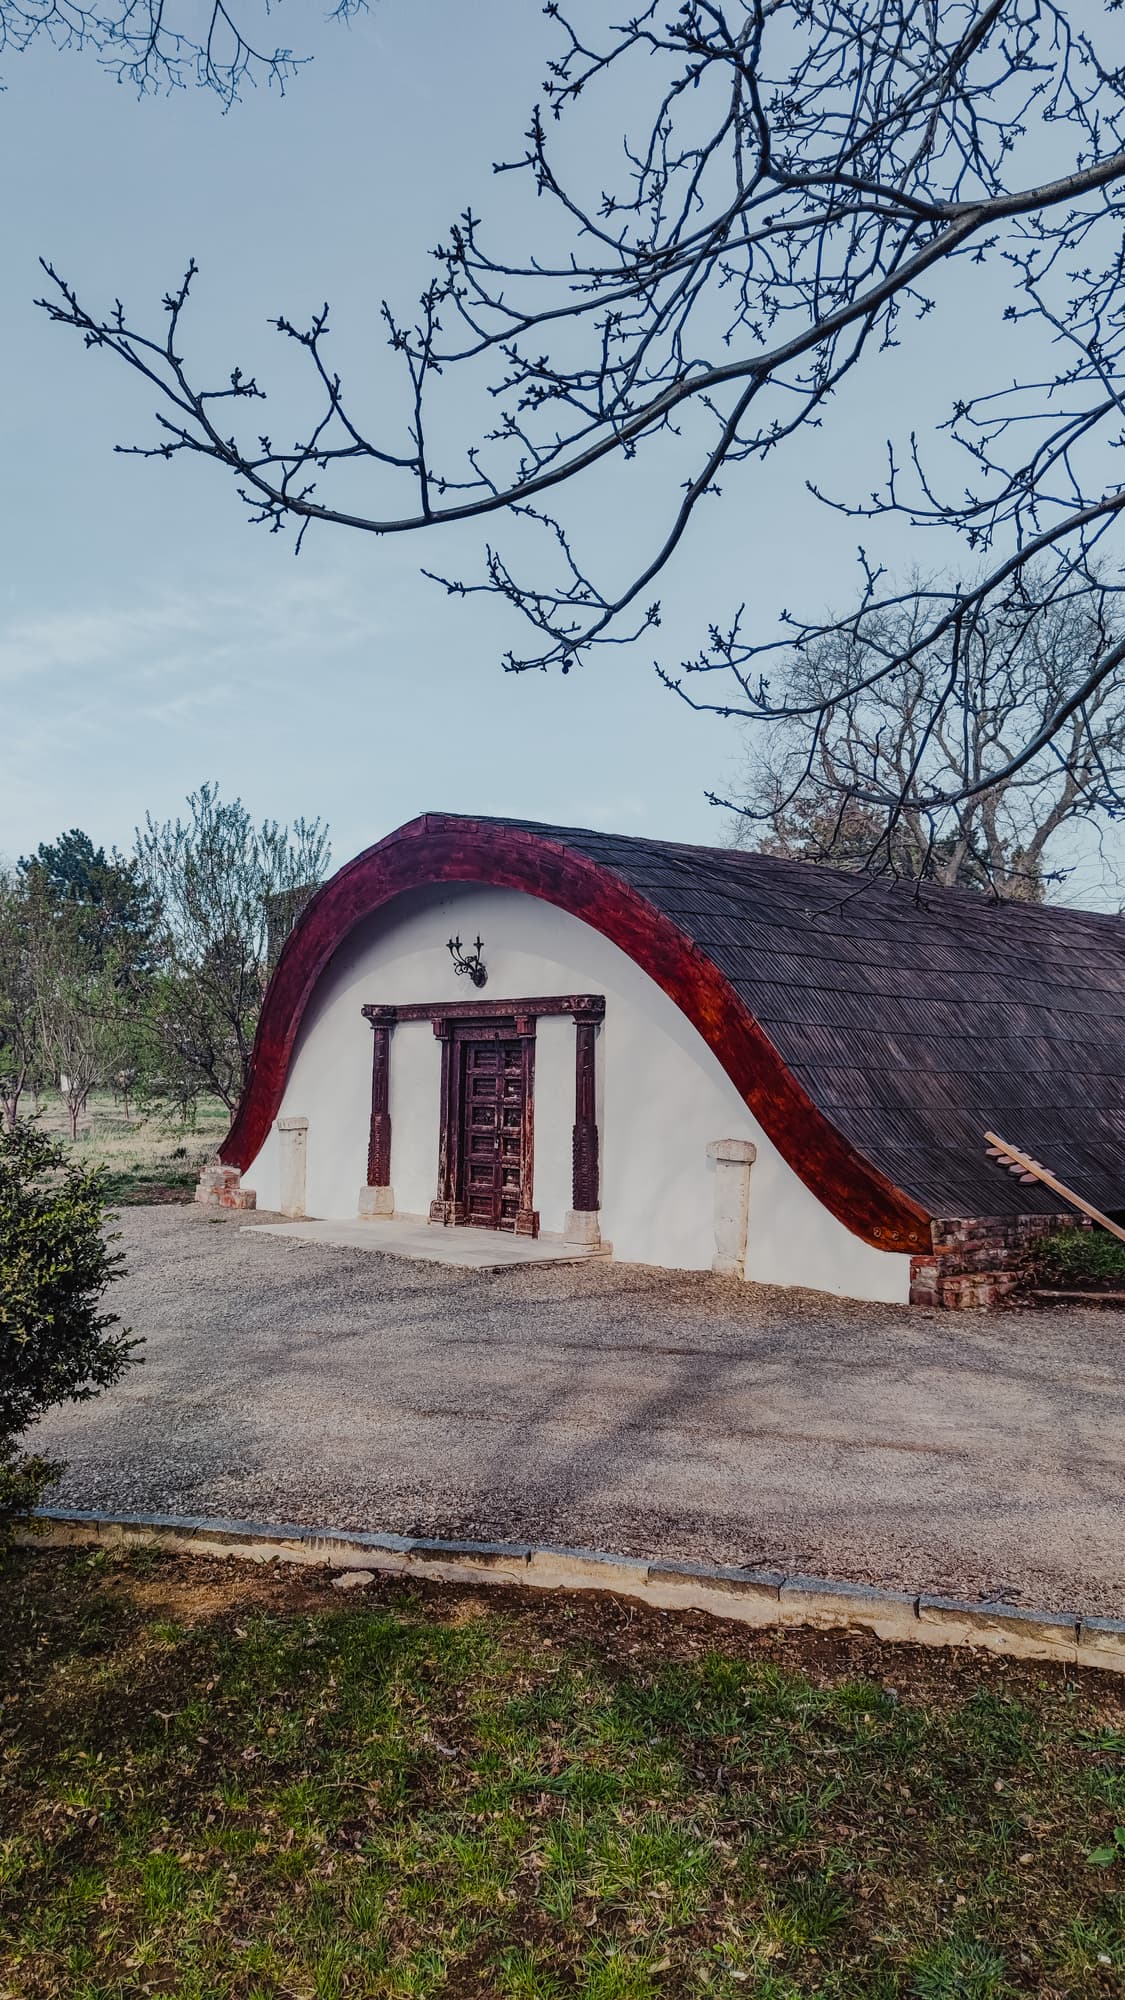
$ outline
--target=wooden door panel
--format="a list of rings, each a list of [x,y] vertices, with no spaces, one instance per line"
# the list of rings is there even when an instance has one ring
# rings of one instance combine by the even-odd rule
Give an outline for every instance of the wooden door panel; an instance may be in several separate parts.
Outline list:
[[[465,1066],[463,1156],[465,1164],[465,1205],[467,1222],[476,1226],[514,1229],[520,1203],[524,1101],[522,1049],[519,1041],[467,1041],[464,1050]]]
[[[509,1025],[494,1017],[477,1023],[464,1018],[439,1025],[442,1044],[442,1119],[439,1155],[439,1192],[430,1209],[430,1221],[460,1222],[536,1236],[540,1220],[532,1202],[534,1035],[535,1016],[522,1017],[516,1009]]]

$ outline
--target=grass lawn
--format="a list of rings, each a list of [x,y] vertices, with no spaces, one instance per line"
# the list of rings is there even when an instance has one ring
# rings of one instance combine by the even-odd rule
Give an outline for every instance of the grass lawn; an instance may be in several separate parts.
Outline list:
[[[117,1205],[191,1200],[202,1164],[214,1153],[230,1125],[230,1114],[218,1100],[206,1099],[200,1103],[194,1128],[185,1126],[179,1118],[147,1114],[131,1107],[128,1118],[120,1101],[107,1092],[92,1095],[80,1125],[74,1152],[84,1162],[98,1162],[107,1168],[110,1199]],[[69,1129],[62,1101],[57,1096],[45,1095],[39,1103],[43,1127],[69,1143]]]
[[[761,1636],[604,1600],[522,1597],[381,1581],[344,1597],[321,1574],[165,1558],[35,1554],[13,1556],[0,1584],[0,1994],[24,2000],[106,2000],[152,1994],[184,2000],[320,2000],[423,1995],[641,2000],[641,1996],[917,1996],[917,2000],[1000,2000],[1007,1995],[1120,1996],[1125,1982],[1125,1859],[1112,1834],[1125,1819],[1125,1689],[1111,1677],[888,1647],[839,1635]]]

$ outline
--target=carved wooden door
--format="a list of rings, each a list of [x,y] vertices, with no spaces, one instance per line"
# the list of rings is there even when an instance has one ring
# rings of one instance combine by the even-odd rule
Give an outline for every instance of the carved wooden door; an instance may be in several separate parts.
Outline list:
[[[465,1220],[472,1225],[494,1229],[516,1230],[521,1201],[525,1120],[525,1065],[520,1040],[469,1041],[464,1050],[463,1134],[461,1152],[463,1167]]]

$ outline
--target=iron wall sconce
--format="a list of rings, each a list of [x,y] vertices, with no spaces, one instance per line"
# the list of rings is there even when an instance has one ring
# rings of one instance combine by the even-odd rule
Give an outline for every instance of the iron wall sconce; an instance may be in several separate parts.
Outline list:
[[[483,945],[483,939],[478,935],[471,954],[463,950],[460,937],[451,938],[447,944],[457,975],[468,975],[476,988],[483,988],[487,980],[487,971],[481,956]]]

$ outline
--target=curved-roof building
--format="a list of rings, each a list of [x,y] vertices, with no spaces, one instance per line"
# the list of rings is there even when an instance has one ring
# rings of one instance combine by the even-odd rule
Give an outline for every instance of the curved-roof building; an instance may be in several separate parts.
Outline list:
[[[280,1200],[279,1118],[307,1118],[308,1213],[390,1212],[428,1215],[436,1223],[612,1238],[618,1257],[711,1266],[863,1296],[901,1298],[930,1291],[935,1247],[950,1275],[949,1224],[994,1220],[968,1235],[1007,1261],[1019,1231],[1059,1208],[1058,1197],[1006,1174],[984,1156],[984,1131],[995,1129],[1106,1211],[1125,1208],[1125,923],[1109,915],[992,901],[975,893],[884,882],[770,857],[514,821],[424,814],[348,863],[309,902],[282,951],[264,1006],[249,1088],[220,1155],[228,1167],[254,1171],[260,1200]],[[720,1207],[747,1208],[744,1247],[715,1249]],[[455,965],[478,936],[487,986],[477,989]],[[593,1147],[597,1199],[576,1183],[578,1153]],[[380,1117],[393,1138],[394,1165],[382,1159]],[[756,1158],[720,1157],[724,1142]],[[566,1189],[558,1150],[571,1153]],[[570,1067],[562,1026],[577,1050]]]

